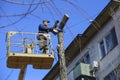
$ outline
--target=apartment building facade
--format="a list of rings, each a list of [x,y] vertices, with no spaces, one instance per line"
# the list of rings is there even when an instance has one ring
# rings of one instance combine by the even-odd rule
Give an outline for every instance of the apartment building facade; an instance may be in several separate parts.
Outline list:
[[[78,34],[65,51],[66,61],[67,68],[68,80],[120,80],[120,7],[120,3],[115,1],[110,1],[109,3],[104,9],[96,18],[95,20],[91,22],[90,26],[88,28],[82,35]],[[59,80],[59,63],[57,62],[53,68],[50,71],[43,79],[44,80]]]

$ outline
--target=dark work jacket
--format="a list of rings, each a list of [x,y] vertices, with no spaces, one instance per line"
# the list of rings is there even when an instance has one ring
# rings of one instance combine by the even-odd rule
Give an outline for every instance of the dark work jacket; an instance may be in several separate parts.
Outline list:
[[[40,32],[45,33],[51,32],[50,31],[51,28],[47,28],[49,27],[43,24],[40,24],[38,29],[40,34]]]

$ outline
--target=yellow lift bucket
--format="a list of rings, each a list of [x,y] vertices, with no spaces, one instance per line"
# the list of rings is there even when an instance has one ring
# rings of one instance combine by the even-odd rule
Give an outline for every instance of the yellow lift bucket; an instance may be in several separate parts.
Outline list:
[[[51,38],[49,34],[45,34],[48,35],[49,35],[49,37],[47,41],[48,52],[46,53],[41,52],[41,50],[39,50],[40,41],[36,38],[38,34],[37,33],[21,32],[16,32],[10,31],[12,32],[8,32],[7,35],[7,57],[8,55],[7,63],[7,67],[10,68],[20,68],[24,65],[29,65],[27,64],[33,65],[33,68],[38,69],[50,69],[53,63],[54,59],[54,54],[52,48],[52,43]]]
[[[10,53],[8,54],[7,67],[12,68],[21,68],[23,64],[24,65],[29,64],[33,65],[33,68],[38,69],[47,69],[51,68],[52,64],[54,60],[54,56],[49,54],[28,54],[14,53]]]

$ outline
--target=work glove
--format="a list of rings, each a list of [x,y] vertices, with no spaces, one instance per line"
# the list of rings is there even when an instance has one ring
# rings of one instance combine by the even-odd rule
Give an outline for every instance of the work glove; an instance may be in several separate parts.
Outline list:
[[[52,33],[56,35],[58,32],[58,30],[53,28]]]

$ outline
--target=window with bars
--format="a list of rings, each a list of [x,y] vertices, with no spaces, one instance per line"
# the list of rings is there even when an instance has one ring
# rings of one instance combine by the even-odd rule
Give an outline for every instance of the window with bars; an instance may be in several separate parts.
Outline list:
[[[120,80],[120,63],[115,69],[106,76],[105,76],[104,80]]]
[[[117,80],[117,79],[113,71],[107,75],[104,79],[105,80]]]

